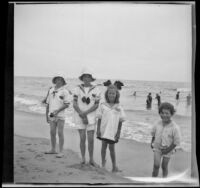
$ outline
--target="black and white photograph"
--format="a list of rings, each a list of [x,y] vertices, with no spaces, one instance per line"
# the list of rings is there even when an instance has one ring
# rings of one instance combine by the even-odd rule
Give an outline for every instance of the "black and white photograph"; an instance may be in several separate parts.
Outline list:
[[[199,180],[192,170],[197,169],[195,143],[196,125],[194,119],[195,110],[194,85],[194,32],[194,21],[193,10],[195,2],[176,3],[128,1],[124,2],[103,2],[96,2],[14,3],[14,98],[13,173],[15,185],[30,184],[49,184],[87,186],[91,185],[126,186],[150,185],[157,186],[178,185],[199,186]]]

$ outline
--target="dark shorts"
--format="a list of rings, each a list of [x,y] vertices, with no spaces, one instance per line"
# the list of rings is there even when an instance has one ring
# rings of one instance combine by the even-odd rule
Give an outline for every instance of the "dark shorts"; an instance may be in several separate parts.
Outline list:
[[[107,142],[109,144],[114,144],[118,142],[118,140],[115,141],[103,138],[99,137],[97,137],[97,139]]]

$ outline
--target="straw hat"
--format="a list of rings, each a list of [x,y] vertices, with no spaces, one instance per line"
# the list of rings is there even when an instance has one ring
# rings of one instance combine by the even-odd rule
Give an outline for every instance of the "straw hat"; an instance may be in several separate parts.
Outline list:
[[[97,79],[93,78],[93,72],[90,68],[86,67],[84,67],[81,72],[81,76],[80,74],[79,78],[82,82],[83,76],[83,75],[87,75],[86,74],[91,76],[92,81],[96,80]]]

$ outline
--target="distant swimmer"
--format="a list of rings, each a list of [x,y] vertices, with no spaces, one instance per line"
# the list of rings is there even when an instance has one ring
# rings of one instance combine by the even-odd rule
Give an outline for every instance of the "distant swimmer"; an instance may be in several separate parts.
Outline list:
[[[186,98],[187,102],[187,106],[190,106],[191,104],[191,94],[189,93]]]
[[[136,99],[136,90],[133,94],[133,95]]]
[[[152,103],[152,98],[151,93],[149,93],[146,100],[146,107],[147,109],[151,109]]]
[[[161,103],[161,98],[159,94],[156,94],[155,100],[156,98],[157,100],[158,103],[157,103],[159,107]]]
[[[176,95],[176,100],[179,100],[180,91],[178,91]]]
[[[176,104],[177,106],[179,102],[180,92],[179,90],[176,94]]]

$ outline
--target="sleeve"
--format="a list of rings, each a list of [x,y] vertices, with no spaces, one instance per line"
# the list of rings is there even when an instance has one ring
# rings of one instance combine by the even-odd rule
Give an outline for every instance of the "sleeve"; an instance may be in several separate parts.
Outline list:
[[[96,117],[97,119],[101,119],[102,117],[103,109],[102,108],[102,104],[100,104],[96,112]]]
[[[126,116],[123,108],[121,106],[120,113],[120,117],[119,121],[122,122],[124,122],[126,120]]]
[[[97,87],[95,90],[95,103],[99,103],[101,99],[101,93],[99,89]]]
[[[77,87],[75,88],[74,88],[73,92],[72,90],[73,100],[77,101],[78,100],[79,92],[79,88]]]
[[[181,134],[180,130],[178,126],[176,126],[173,132],[174,142],[174,143],[176,146],[180,146],[181,142]]]
[[[46,100],[46,104],[49,104],[50,96],[51,91],[51,87],[50,87],[47,94]]]
[[[69,92],[66,88],[64,91],[64,102],[65,104],[69,104],[71,101],[72,100]]]

